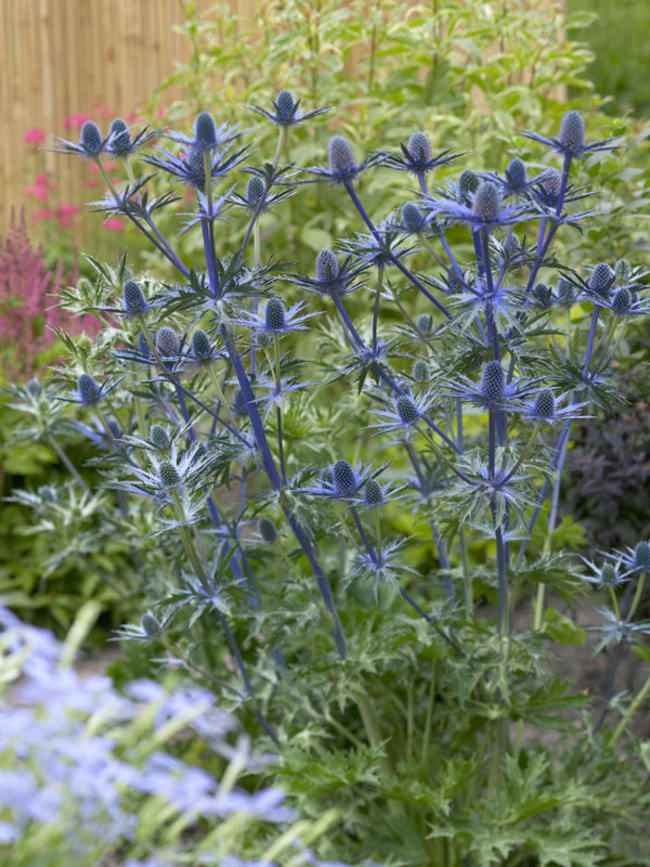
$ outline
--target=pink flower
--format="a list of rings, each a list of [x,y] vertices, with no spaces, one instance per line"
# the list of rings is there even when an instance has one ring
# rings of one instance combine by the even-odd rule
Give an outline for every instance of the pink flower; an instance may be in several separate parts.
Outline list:
[[[56,215],[54,210],[46,209],[41,209],[36,211],[32,215],[32,222],[36,223],[42,220],[50,219]]]
[[[95,114],[102,117],[114,117],[115,113],[107,106],[105,104],[101,104],[96,106],[94,110]]]
[[[39,127],[33,127],[26,131],[23,140],[24,142],[30,144],[40,144],[44,142],[46,138],[46,134],[44,130]]]
[[[109,231],[116,232],[121,232],[124,230],[124,226],[121,220],[117,217],[113,217],[106,220],[103,224],[103,228]]]
[[[38,201],[43,202],[47,201],[49,194],[48,188],[44,185],[36,183],[36,184],[26,188],[25,191],[26,194],[35,197]]]
[[[52,184],[47,173],[40,173],[36,175],[35,182],[37,185],[48,186],[56,186]]]
[[[60,216],[72,216],[80,212],[81,208],[75,205],[67,203],[64,203],[57,208],[57,214]]]

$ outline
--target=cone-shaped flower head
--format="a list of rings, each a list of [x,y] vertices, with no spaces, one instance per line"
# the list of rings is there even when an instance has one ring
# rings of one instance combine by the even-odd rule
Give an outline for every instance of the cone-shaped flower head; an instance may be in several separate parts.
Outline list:
[[[322,484],[327,485],[334,485],[334,480],[332,468],[330,466],[326,466],[321,473],[321,480]]]
[[[103,141],[101,133],[97,125],[91,121],[87,121],[82,126],[80,134],[80,142],[89,154],[98,154],[101,149]]]
[[[402,209],[402,222],[405,229],[409,232],[416,233],[422,230],[425,224],[424,216],[418,207],[412,203],[406,203]]]
[[[550,389],[542,389],[537,395],[534,406],[534,415],[541,418],[552,419],[555,413],[555,399],[553,393]]]
[[[478,189],[480,182],[479,177],[472,171],[468,169],[462,172],[458,181],[458,189],[461,200],[468,204],[471,202],[472,196]]]
[[[618,290],[614,296],[612,303],[612,310],[617,313],[622,314],[628,311],[633,301],[632,294],[628,288],[624,286]]]
[[[417,319],[416,323],[418,331],[422,334],[425,335],[429,334],[431,330],[433,322],[433,317],[429,314],[420,314]]]
[[[277,540],[277,532],[274,524],[272,520],[266,517],[262,517],[259,521],[258,526],[259,532],[263,540],[267,543],[272,543]]]
[[[539,305],[544,307],[548,305],[552,298],[552,292],[551,287],[541,282],[534,286],[532,293]]]
[[[161,425],[155,424],[150,427],[149,435],[151,443],[159,450],[167,449],[171,443],[168,432]]]
[[[564,147],[566,152],[573,156],[577,156],[581,154],[585,144],[585,125],[582,117],[577,111],[573,110],[565,114],[561,123],[559,135],[559,141]]]
[[[194,123],[195,145],[200,151],[206,151],[217,146],[218,142],[216,126],[213,117],[207,112],[202,112],[197,115]]]
[[[336,135],[329,140],[328,147],[328,155],[329,171],[334,178],[346,179],[354,176],[357,171],[357,163],[351,146],[348,140],[344,136]]]
[[[429,377],[430,370],[428,365],[426,361],[421,359],[416,361],[413,367],[413,377],[416,381],[421,382],[426,381]]]
[[[179,473],[175,465],[168,461],[164,461],[159,465],[158,474],[161,486],[166,489],[175,487],[179,485],[181,481]]]
[[[650,573],[650,545],[647,541],[642,541],[637,544],[635,551],[635,564],[637,568]]]
[[[78,379],[78,391],[81,402],[85,405],[91,405],[97,403],[101,397],[101,390],[92,376],[86,373],[82,373]]]
[[[518,158],[514,158],[509,164],[506,170],[506,174],[511,186],[515,189],[526,187],[525,186],[527,182],[526,167],[523,161]]]
[[[406,395],[400,395],[397,399],[395,403],[396,410],[402,423],[407,424],[414,424],[419,418],[419,412],[413,400]]]
[[[38,397],[41,392],[41,386],[37,378],[32,378],[28,383],[26,387],[29,394],[33,397]]]
[[[632,270],[629,261],[623,258],[616,262],[614,270],[616,278],[620,280],[626,281],[630,279]]]
[[[294,111],[295,103],[294,97],[290,91],[285,89],[279,92],[276,101],[276,105],[278,116],[281,120],[288,120],[291,118]]]
[[[366,482],[364,490],[364,501],[366,506],[372,507],[380,505],[383,503],[384,499],[383,493],[381,487],[376,480],[371,479]]]
[[[245,416],[247,413],[246,409],[246,405],[243,393],[239,387],[234,390],[233,397],[232,409],[235,414],[239,416]]]
[[[125,310],[131,314],[142,314],[147,308],[147,303],[140,285],[136,281],[130,280],[124,284],[123,291],[123,302]]]
[[[262,178],[257,175],[252,175],[247,184],[246,196],[246,200],[250,206],[255,206],[263,196],[265,189],[265,184]]]
[[[130,148],[131,143],[128,126],[124,120],[120,118],[115,118],[111,123],[109,132],[111,137],[111,147],[114,153],[118,155],[122,152],[128,152]]]
[[[320,282],[326,283],[334,280],[339,276],[340,270],[340,266],[337,258],[333,251],[327,249],[323,249],[317,254],[315,267],[316,275],[316,279]]]
[[[156,618],[150,613],[145,613],[141,619],[141,627],[145,634],[150,638],[156,637],[160,631],[160,626]]]
[[[418,131],[411,135],[407,145],[407,149],[413,159],[421,163],[426,163],[431,159],[432,153],[431,145],[428,137],[424,132]]]
[[[186,162],[190,170],[190,176],[192,185],[203,191],[204,190],[206,178],[204,152],[199,148],[195,146],[190,146],[187,151]]]
[[[210,339],[206,332],[198,328],[192,335],[192,352],[195,359],[199,361],[205,361],[211,358],[213,349]]]
[[[617,572],[614,566],[606,562],[602,567],[600,574],[600,580],[603,586],[615,586],[617,582]]]
[[[596,294],[603,296],[607,295],[610,286],[614,279],[614,273],[608,263],[601,262],[595,266],[590,276],[588,283],[589,289]]]
[[[156,346],[161,355],[169,357],[175,357],[179,355],[180,351],[180,340],[178,335],[174,329],[169,326],[162,326],[158,331],[156,337]]]
[[[505,398],[506,388],[504,369],[499,361],[493,360],[487,363],[482,375],[480,390],[481,395],[485,400],[494,401]]]
[[[547,198],[551,201],[555,201],[559,196],[561,188],[561,173],[556,169],[550,168],[539,176],[537,180]]]
[[[345,496],[354,492],[357,486],[356,477],[352,467],[348,461],[340,460],[334,464],[332,471],[333,483],[339,496]]]
[[[144,358],[149,358],[151,355],[151,350],[144,333],[140,332],[138,336],[137,346],[139,354]]]
[[[476,191],[472,203],[472,212],[474,216],[485,222],[494,222],[498,220],[501,209],[500,195],[497,185],[491,181],[482,181]]]
[[[279,331],[284,329],[286,323],[284,303],[278,297],[272,297],[267,303],[265,309],[265,324],[267,329],[271,331]]]

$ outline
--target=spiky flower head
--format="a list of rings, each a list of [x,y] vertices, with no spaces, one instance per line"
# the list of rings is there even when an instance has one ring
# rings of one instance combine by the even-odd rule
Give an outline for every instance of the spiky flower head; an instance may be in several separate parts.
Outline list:
[[[403,424],[409,425],[414,423],[419,420],[420,415],[414,402],[408,395],[400,395],[395,402],[395,407],[400,419]]]
[[[632,294],[628,288],[624,286],[618,290],[614,296],[612,303],[612,309],[615,313],[622,314],[628,311],[633,302]]]
[[[538,394],[535,401],[533,413],[538,417],[548,419],[553,419],[555,412],[555,399],[553,393],[550,389],[542,389]]]
[[[141,331],[138,336],[137,345],[138,351],[140,355],[144,358],[149,358],[151,355],[151,350],[145,334]]]
[[[418,207],[412,203],[406,203],[402,209],[402,222],[404,227],[408,232],[417,233],[423,229],[425,224],[424,216]]]
[[[468,169],[462,172],[458,180],[458,189],[460,198],[464,203],[468,204],[471,202],[473,194],[476,192],[480,184],[480,178],[472,171]]]
[[[206,332],[200,329],[194,331],[192,338],[192,351],[194,358],[198,361],[205,361],[211,358],[213,350],[212,344],[209,337]]]
[[[522,160],[518,158],[514,158],[508,165],[506,169],[506,175],[510,184],[514,190],[525,187],[527,182],[526,166]]]
[[[483,181],[477,188],[472,201],[472,212],[474,216],[485,222],[494,222],[498,220],[501,208],[501,204],[499,190],[496,184],[491,181]]]
[[[124,284],[123,291],[123,302],[125,310],[129,313],[135,315],[143,313],[147,308],[147,303],[140,285],[136,281],[130,280]]]
[[[344,460],[339,460],[333,465],[332,472],[333,483],[337,493],[340,496],[345,496],[354,492],[357,486],[356,476],[350,463]]]
[[[153,424],[150,429],[149,436],[151,443],[159,450],[166,450],[171,444],[170,438],[168,432],[161,425]]]
[[[177,468],[174,464],[169,461],[163,461],[158,468],[158,476],[162,487],[166,489],[177,487],[181,482],[181,478]]]
[[[217,146],[218,142],[216,125],[212,116],[207,112],[202,112],[197,115],[194,123],[195,145],[200,151],[206,151]]]
[[[635,565],[637,568],[646,572],[650,572],[650,542],[642,541],[637,544],[635,551]]]
[[[430,372],[429,367],[426,361],[420,359],[414,363],[412,374],[414,379],[419,382],[425,382],[429,377]]]
[[[502,366],[499,361],[493,360],[487,363],[482,375],[480,387],[481,396],[486,400],[491,401],[499,400],[505,397],[506,391],[505,374]]]
[[[161,355],[168,357],[176,357],[179,355],[181,346],[179,336],[173,328],[169,326],[162,326],[158,331],[156,337],[156,346]]]
[[[326,466],[321,473],[321,483],[324,485],[333,485],[334,483],[333,471],[331,466]]]
[[[567,307],[571,307],[575,300],[574,286],[570,281],[565,278],[559,278],[557,291],[559,300],[562,305]]]
[[[603,296],[607,295],[610,286],[614,279],[614,273],[608,263],[601,262],[595,266],[590,276],[588,283],[589,289],[596,294]]]
[[[274,297],[267,302],[265,309],[265,324],[267,329],[271,331],[279,331],[284,329],[286,322],[285,311],[285,307],[281,299]]]
[[[189,177],[193,186],[204,192],[206,178],[204,152],[196,146],[189,146],[185,160],[189,169]]]
[[[628,260],[623,258],[618,260],[615,265],[614,270],[615,275],[618,280],[626,281],[630,279],[632,270],[631,266]]]
[[[426,335],[430,333],[432,328],[433,322],[433,317],[429,314],[420,314],[417,319],[416,324],[418,330],[421,334]]]
[[[235,414],[239,416],[243,416],[247,415],[246,404],[242,390],[238,386],[234,391],[233,396],[232,409]]]
[[[103,141],[101,133],[97,125],[91,121],[86,121],[83,125],[80,132],[80,143],[87,152],[91,154],[98,154],[101,150]]]
[[[33,397],[38,397],[41,392],[41,386],[37,378],[32,378],[27,384],[26,388],[28,393]]]
[[[333,251],[329,249],[323,249],[317,254],[315,267],[316,277],[318,281],[324,283],[331,282],[339,276],[340,270],[340,266],[337,258]]]
[[[156,618],[152,614],[147,612],[141,617],[141,625],[143,632],[150,638],[156,638],[160,632],[160,626]]]
[[[263,196],[265,189],[265,184],[263,179],[257,175],[252,175],[247,184],[246,195],[246,200],[250,206],[255,206]]]
[[[561,190],[561,174],[556,168],[550,168],[545,171],[537,178],[537,182],[541,187],[549,201],[557,201]]]
[[[78,391],[81,402],[85,405],[91,405],[97,403],[101,397],[101,390],[92,376],[87,373],[82,373],[78,379]]]
[[[579,112],[572,110],[564,115],[561,123],[559,135],[559,141],[563,145],[565,152],[573,156],[578,156],[581,154],[585,144],[585,126],[584,121]]]
[[[422,163],[426,163],[431,159],[432,153],[431,145],[428,136],[423,132],[419,131],[412,134],[408,140],[407,149],[414,160]]]
[[[131,141],[128,126],[124,120],[120,118],[115,118],[111,123],[109,132],[110,134],[110,142],[112,151],[117,155],[130,151]]]
[[[535,285],[532,291],[534,297],[540,306],[545,307],[550,304],[552,297],[552,292],[551,287],[541,282]]]
[[[371,507],[377,506],[382,504],[384,500],[383,493],[381,487],[377,481],[373,479],[369,479],[366,483],[364,490],[364,502],[366,506]]]
[[[259,521],[258,526],[259,532],[263,540],[267,543],[274,543],[277,539],[277,532],[274,524],[272,520],[266,517],[262,517]]]
[[[284,89],[278,93],[276,101],[276,106],[279,118],[282,120],[289,120],[294,112],[295,102],[293,95],[289,90]]]
[[[351,177],[357,172],[357,164],[352,147],[347,139],[341,135],[335,135],[329,140],[328,147],[328,160],[330,173],[333,177],[343,179]]]
[[[602,566],[600,573],[600,581],[603,586],[613,587],[617,584],[618,578],[616,568],[611,564],[607,563]]]

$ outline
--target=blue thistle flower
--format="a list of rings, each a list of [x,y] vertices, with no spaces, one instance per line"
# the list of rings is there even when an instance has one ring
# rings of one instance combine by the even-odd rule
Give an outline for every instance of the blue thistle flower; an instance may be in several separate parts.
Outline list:
[[[284,89],[278,93],[276,99],[272,101],[274,111],[269,111],[256,104],[246,106],[250,109],[280,127],[290,127],[306,121],[323,114],[330,110],[329,106],[317,108],[307,112],[299,111],[300,99],[295,99],[290,90]]]
[[[626,281],[630,279],[632,272],[631,266],[628,260],[622,258],[615,263],[614,272],[617,280]]]
[[[535,285],[532,291],[533,296],[540,307],[545,308],[549,306],[553,299],[553,294],[551,288],[547,285],[541,282]]]
[[[146,613],[141,616],[141,627],[146,636],[150,638],[156,638],[160,633],[161,629],[158,620],[149,612]]]
[[[488,362],[485,367],[481,378],[480,391],[482,398],[488,403],[492,403],[502,400],[506,394],[506,385],[505,374],[502,365],[499,361],[494,360]]]
[[[523,161],[518,158],[513,158],[506,169],[506,176],[509,183],[510,187],[513,192],[523,191],[527,186],[527,174],[526,167]]]
[[[473,170],[466,169],[460,174],[458,181],[458,189],[459,201],[464,204],[470,205],[474,196],[480,184],[480,179]]]
[[[219,146],[219,138],[216,125],[212,115],[205,111],[200,113],[195,117],[194,128],[194,146],[199,152],[203,153],[211,150]]]
[[[372,508],[381,505],[384,501],[384,497],[382,489],[378,482],[373,479],[369,479],[366,483],[364,490],[364,503],[366,507]]]
[[[633,302],[632,294],[627,286],[622,286],[615,294],[611,304],[611,308],[613,312],[622,315],[628,312]]]
[[[335,135],[329,139],[327,150],[328,156],[328,164],[327,168],[319,166],[304,171],[315,176],[314,180],[326,180],[338,183],[347,183],[355,179],[359,173],[384,161],[385,155],[381,153],[371,155],[358,165],[351,145],[347,138],[341,135]]]
[[[540,391],[535,400],[533,411],[536,417],[543,419],[549,419],[553,418],[555,411],[555,399],[552,390],[547,388]]]
[[[403,228],[409,233],[416,234],[424,230],[426,224],[424,216],[418,207],[412,203],[408,203],[403,206],[401,214]]]
[[[165,450],[169,448],[171,444],[171,442],[168,431],[159,424],[155,424],[150,427],[149,437],[152,444],[157,450]]]
[[[323,249],[318,253],[315,263],[315,278],[297,274],[288,275],[291,281],[312,293],[340,297],[356,290],[362,283],[356,279],[367,269],[367,263],[352,266],[351,256],[346,257],[341,266],[335,253],[329,249]]]
[[[136,281],[130,280],[124,284],[123,291],[123,302],[125,311],[131,315],[140,315],[145,312],[148,308],[147,302],[140,286]]]
[[[523,135],[548,147],[552,148],[563,155],[573,158],[578,158],[587,153],[598,152],[615,149],[622,144],[622,138],[611,138],[591,143],[585,142],[585,128],[584,121],[578,111],[572,110],[565,114],[561,122],[558,138],[549,138],[527,130],[523,131]]]
[[[636,545],[634,564],[637,569],[646,572],[650,572],[650,544],[646,541],[641,541]]]
[[[156,335],[156,347],[161,356],[169,358],[174,358],[179,356],[181,349],[181,344],[179,336],[173,328],[169,326],[162,326],[158,331]]]
[[[140,332],[138,336],[137,345],[137,349],[141,357],[145,359],[150,359],[152,355],[150,347],[144,332]]]
[[[247,409],[246,404],[242,390],[238,386],[233,393],[232,410],[234,414],[240,417],[243,417],[247,415]]]
[[[254,175],[248,180],[246,191],[246,200],[250,208],[255,208],[265,191],[265,184],[262,178],[258,175]]]
[[[28,393],[31,397],[36,398],[40,396],[41,392],[41,386],[37,378],[33,377],[27,384],[26,388]]]
[[[129,132],[129,128],[125,121],[120,118],[115,118],[111,123],[109,131],[109,148],[114,155],[119,156],[124,154],[128,154],[131,148],[131,140]]]
[[[433,158],[429,137],[422,130],[411,134],[406,145],[400,143],[401,155],[394,154],[387,156],[385,162],[387,166],[393,169],[410,172],[415,175],[422,176],[439,166],[458,158],[459,154],[451,154],[451,149],[447,149]]]
[[[80,132],[80,145],[85,149],[87,153],[96,156],[101,152],[104,141],[97,125],[91,121],[86,121],[83,125]]]
[[[339,460],[332,466],[332,477],[334,486],[338,495],[342,497],[348,496],[354,493],[358,487],[358,482],[354,471],[350,463],[344,460]]]
[[[102,396],[101,389],[92,376],[86,373],[82,373],[79,377],[77,386],[81,402],[85,405],[92,405],[98,403]]]
[[[414,397],[408,394],[400,394],[394,400],[394,410],[374,410],[373,414],[383,419],[377,424],[371,426],[386,432],[397,430],[402,430],[406,428],[415,429],[422,418],[428,414],[434,404],[432,392],[429,391],[422,396]]]
[[[597,296],[603,297],[607,297],[610,288],[614,281],[615,277],[614,273],[608,263],[601,262],[596,265],[592,271],[587,285],[590,292]]]
[[[424,382],[429,378],[430,374],[429,366],[426,361],[420,359],[414,363],[412,374],[413,379],[419,382]]]
[[[272,520],[266,517],[262,517],[258,523],[258,529],[263,541],[269,544],[275,542],[278,538],[275,526]]]
[[[171,461],[162,461],[158,468],[158,474],[161,486],[165,489],[169,489],[177,487],[181,484],[181,477],[177,468]]]
[[[431,333],[433,325],[433,317],[429,314],[420,314],[417,319],[416,324],[418,330],[421,334],[426,336]]]
[[[480,181],[473,172],[463,172],[459,180],[457,190],[458,201],[452,198],[425,196],[423,202],[429,216],[444,216],[451,222],[463,222],[477,229],[491,229],[516,222],[525,212],[526,208],[522,205],[507,206],[503,205],[498,185],[492,180]]]
[[[209,337],[206,332],[200,329],[194,331],[192,338],[192,353],[195,359],[200,362],[204,362],[213,358],[213,347]]]
[[[290,91],[285,89],[279,92],[275,102],[278,115],[284,123],[290,120],[295,110],[296,104],[293,96]]]
[[[308,313],[302,313],[306,302],[300,301],[287,310],[280,298],[274,297],[267,301],[265,308],[261,310],[253,311],[245,317],[232,319],[233,323],[247,327],[257,332],[269,334],[280,334],[298,330],[304,330],[308,327],[305,323],[311,318],[320,314],[316,312]]]

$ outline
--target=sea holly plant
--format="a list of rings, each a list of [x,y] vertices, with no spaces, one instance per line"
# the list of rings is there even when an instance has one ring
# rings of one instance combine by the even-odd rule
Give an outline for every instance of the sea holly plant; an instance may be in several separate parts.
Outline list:
[[[591,259],[575,269],[556,258],[555,237],[581,229],[596,209],[592,192],[572,183],[573,166],[586,154],[617,148],[619,140],[590,141],[581,115],[569,111],[554,138],[525,133],[560,157],[560,167],[537,172],[516,158],[501,172],[476,172],[449,149],[436,155],[419,129],[390,151],[359,156],[346,136],[331,136],[322,165],[281,164],[294,121],[312,121],[320,112],[283,92],[261,115],[277,128],[278,147],[265,163],[239,128],[219,124],[203,111],[189,133],[169,133],[172,145],[140,154],[145,171],[109,188],[94,210],[128,218],[176,269],[177,283],[131,272],[124,254],[115,269],[95,261],[94,304],[68,290],[60,303],[81,315],[92,313],[105,322],[100,351],[80,356],[72,339],[57,398],[95,430],[103,486],[123,496],[121,527],[139,557],[147,611],[140,622],[123,627],[121,637],[154,649],[158,659],[213,687],[283,753],[275,772],[307,813],[335,804],[344,819],[331,842],[338,857],[410,864],[638,864],[649,799],[634,720],[650,689],[650,679],[636,696],[610,696],[596,709],[580,684],[567,685],[552,674],[549,641],[582,643],[584,632],[558,608],[594,583],[604,595],[599,646],[630,644],[643,657],[650,625],[641,618],[647,541],[626,552],[605,553],[594,567],[572,555],[558,516],[559,489],[573,423],[613,407],[618,399],[612,364],[626,325],[648,309],[643,268]],[[265,249],[262,220],[281,219],[284,200],[313,184],[329,184],[358,221],[358,234],[319,252],[309,273],[298,272],[277,249]],[[183,210],[184,230],[200,232],[203,255],[187,262],[157,224],[157,212],[172,207],[179,184],[194,190],[194,211]],[[409,202],[377,218],[364,205],[362,179],[376,172],[400,173]],[[81,140],[60,146],[102,165],[112,137],[82,129]],[[240,242],[232,249],[221,249],[221,220],[240,221]],[[145,190],[153,170],[172,184],[169,193],[150,199]],[[456,158],[457,180],[436,185],[436,168]],[[563,751],[543,745],[540,728],[564,732]],[[614,732],[591,716],[618,714]],[[626,607],[618,589],[632,582],[635,596]]]

